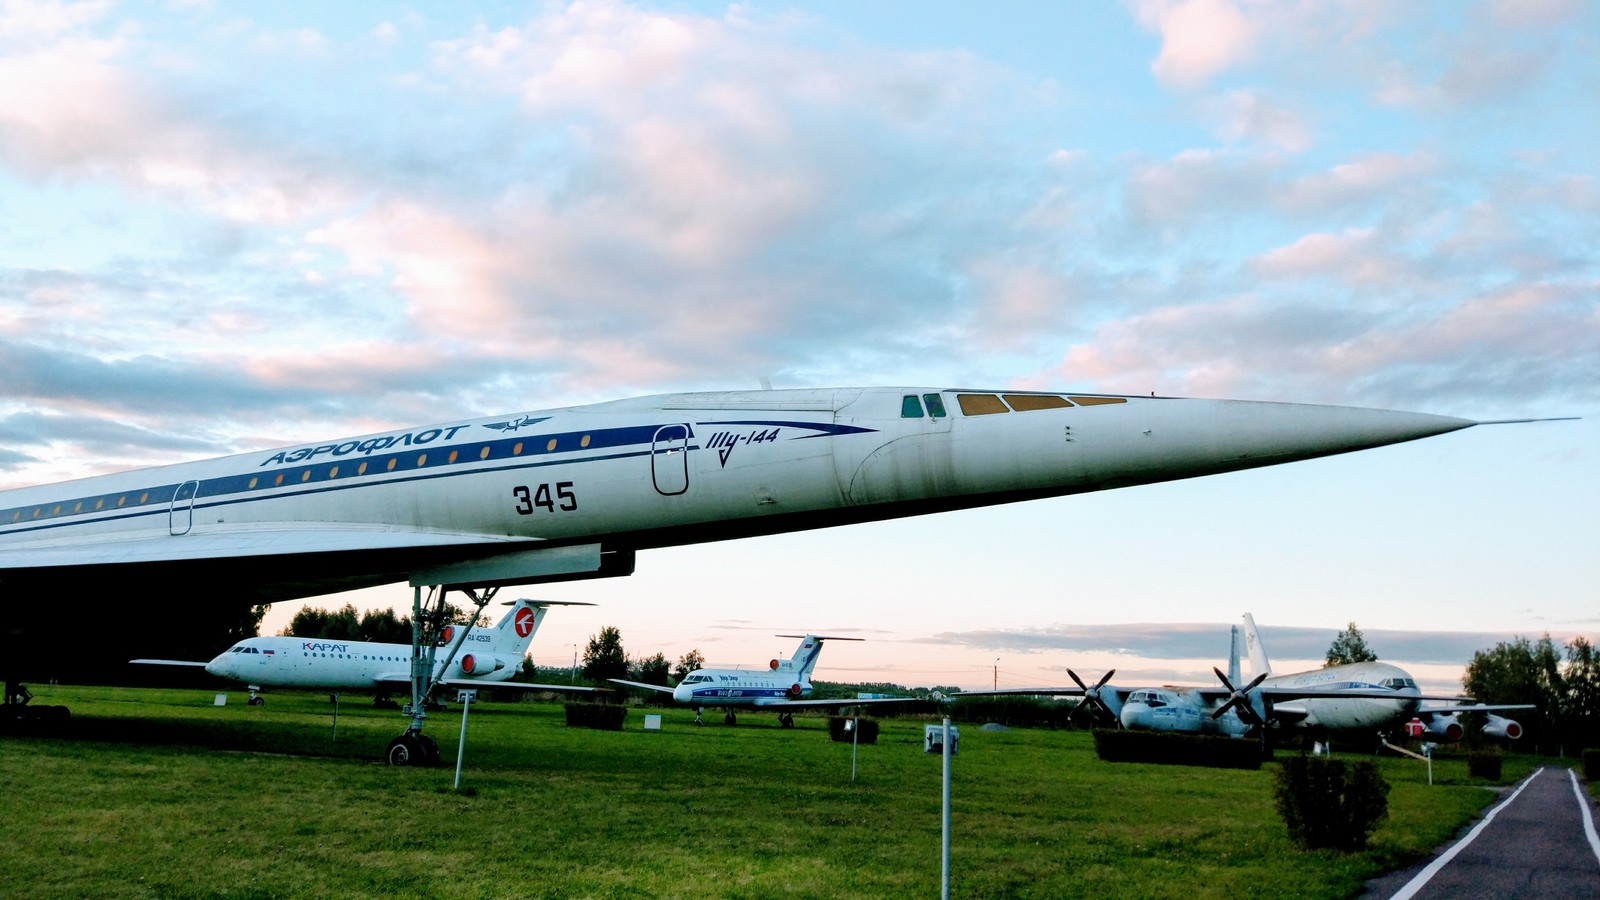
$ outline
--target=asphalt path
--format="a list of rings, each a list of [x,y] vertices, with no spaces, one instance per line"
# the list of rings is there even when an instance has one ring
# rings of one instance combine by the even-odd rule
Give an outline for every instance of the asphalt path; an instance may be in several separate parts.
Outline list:
[[[1391,900],[1454,900],[1478,898],[1600,898],[1600,838],[1596,838],[1596,806],[1571,769],[1542,767],[1506,794],[1481,820],[1427,863],[1368,882],[1363,898]]]

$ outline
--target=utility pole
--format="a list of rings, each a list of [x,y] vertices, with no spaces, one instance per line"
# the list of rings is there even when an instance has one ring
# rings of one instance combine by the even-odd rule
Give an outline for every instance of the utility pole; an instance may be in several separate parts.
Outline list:
[[[996,691],[998,688],[998,666],[999,658],[996,657],[994,667],[994,680],[993,687]]]

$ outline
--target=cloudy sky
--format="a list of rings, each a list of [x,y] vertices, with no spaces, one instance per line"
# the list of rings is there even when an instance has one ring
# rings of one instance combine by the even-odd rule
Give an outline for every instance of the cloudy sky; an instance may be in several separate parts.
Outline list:
[[[548,587],[537,594],[603,605],[551,615],[534,655],[551,665],[608,623],[633,653],[702,651],[712,662],[762,661],[792,644],[771,634],[805,629],[870,637],[824,655],[821,676],[949,684],[1058,684],[1065,667],[1165,680],[1199,680],[1227,652],[1227,626],[1253,611],[1276,662],[1312,659],[1352,620],[1380,654],[1448,684],[1474,649],[1514,636],[1600,632],[1600,60],[1600,10],[1580,0],[1418,4],[1133,0],[1121,4],[896,2],[339,4],[0,0],[0,487],[399,427],[662,391],[890,383],[1116,391],[1381,406],[1484,419],[1579,415],[1583,421],[1483,428],[1351,457],[1063,500],[644,554],[634,578]],[[396,587],[318,603],[409,604]]]

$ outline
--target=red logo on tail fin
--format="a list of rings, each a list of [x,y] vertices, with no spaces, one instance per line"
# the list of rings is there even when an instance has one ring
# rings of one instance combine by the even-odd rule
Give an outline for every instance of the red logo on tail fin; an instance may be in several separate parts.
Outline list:
[[[522,607],[515,611],[513,624],[518,636],[524,638],[528,637],[534,629],[536,614],[532,608]]]

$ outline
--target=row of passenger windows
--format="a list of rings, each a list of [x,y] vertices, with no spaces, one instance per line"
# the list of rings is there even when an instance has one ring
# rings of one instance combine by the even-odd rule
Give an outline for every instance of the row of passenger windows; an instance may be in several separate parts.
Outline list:
[[[342,473],[347,477],[364,475],[380,463],[384,471],[394,471],[399,468],[420,469],[428,467],[430,456],[424,452],[412,457],[397,455],[360,462],[354,466],[334,464],[319,472],[319,467],[307,467],[299,470],[297,482],[306,483],[315,480],[336,480]],[[32,520],[105,510],[110,503],[113,508],[123,508],[130,503],[130,494],[113,497],[108,496],[74,501],[70,507],[60,503],[48,508],[44,506],[34,507],[30,512],[22,507],[11,511],[10,524],[18,523],[26,516]],[[295,482],[288,471],[280,471],[270,477],[252,476],[244,487],[248,490],[267,487],[278,487]],[[454,464],[461,460],[461,450],[452,448],[447,455],[433,455],[434,464]],[[508,448],[510,456],[522,456],[525,451],[539,453],[538,444],[526,447],[523,441],[517,441]],[[560,444],[556,437],[550,437],[543,443],[543,453],[556,453]],[[488,460],[495,451],[495,445],[485,444],[477,452],[478,460]],[[150,491],[144,491],[132,502],[137,506],[146,505],[152,499]],[[593,439],[590,434],[582,434],[576,443],[580,449],[588,449]],[[164,491],[155,498],[156,502],[167,503],[174,497]],[[178,502],[193,498],[177,495]],[[570,449],[571,439],[567,436],[566,449]],[[501,454],[508,450],[501,444]]]
[[[960,393],[955,396],[962,415],[973,416],[1050,409],[1125,403],[1127,398],[1118,397],[1074,396],[1069,397],[1050,394],[1008,394]],[[936,393],[904,395],[902,399],[902,418],[921,418],[925,415],[934,418],[942,418],[947,415],[942,396]]]
[[[302,655],[306,657],[314,657],[344,659],[358,659],[355,654],[320,653],[306,651]],[[367,656],[363,655],[358,658],[367,661],[409,662],[410,657],[384,656]]]

